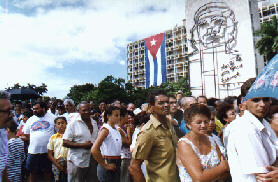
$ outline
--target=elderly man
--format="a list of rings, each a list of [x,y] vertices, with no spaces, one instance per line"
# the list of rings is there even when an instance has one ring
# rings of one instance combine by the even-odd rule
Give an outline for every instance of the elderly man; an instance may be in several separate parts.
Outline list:
[[[268,171],[265,167],[273,164],[276,160],[278,153],[277,146],[278,142],[276,136],[274,132],[271,128],[269,124],[264,118],[269,110],[270,104],[270,98],[266,97],[254,97],[246,100],[246,109],[243,116],[238,118],[234,120],[231,126],[229,126],[229,133],[226,145],[231,175],[233,181],[256,182],[256,176],[261,173],[267,173]]]
[[[135,109],[135,105],[133,103],[129,103],[127,106],[127,110],[130,111],[132,111],[132,113]]]
[[[187,109],[189,109],[191,104],[197,103],[197,99],[196,101],[195,97],[182,97],[179,101],[180,108],[181,108],[183,112],[186,112]],[[187,134],[190,130],[187,128],[184,117],[180,123],[180,127],[179,125],[181,131],[183,135]]]
[[[197,103],[197,101],[195,97],[184,97],[180,98],[178,102],[180,106],[180,107],[183,111],[187,110],[190,106],[192,104]]]
[[[66,112],[66,113],[63,114],[63,115],[67,120],[68,124],[75,116],[74,114],[71,114],[75,112],[75,105],[73,100],[71,99],[66,99],[63,104],[64,104]]]
[[[51,166],[51,162],[48,158],[48,154],[47,145],[50,138],[54,133],[54,125],[55,127],[54,121],[55,117],[53,114],[47,113],[47,104],[44,102],[36,102],[33,106],[33,117],[29,118],[24,126],[23,130],[26,137],[30,139],[30,143],[28,149],[26,164],[26,168],[30,171],[31,175],[31,182],[36,182],[39,178],[40,171],[43,172],[44,181],[51,181],[51,172],[52,174]]]
[[[5,126],[6,126],[6,122],[10,120],[13,116],[13,112],[11,102],[10,102],[8,93],[5,91],[0,91],[0,182],[4,181],[8,181],[7,174],[6,166],[7,162],[7,144],[8,140],[6,131]]]
[[[97,123],[91,117],[91,109],[89,103],[82,101],[78,106],[79,117],[69,123],[63,136],[63,146],[69,148],[68,159],[67,157],[68,179],[69,182],[93,182],[97,181],[97,163],[91,154],[90,150],[93,144],[97,137],[98,130]]]
[[[133,150],[131,163],[129,169],[134,181],[139,182],[145,181],[145,179],[141,169],[141,165],[145,159],[147,171],[146,181],[159,181],[164,182],[177,181],[179,180],[177,168],[176,163],[176,151],[175,151],[178,139],[169,120],[166,118],[169,113],[169,98],[163,91],[158,91],[149,95],[149,103],[151,107],[152,114],[148,123],[144,125],[141,131],[138,136],[134,150]]]

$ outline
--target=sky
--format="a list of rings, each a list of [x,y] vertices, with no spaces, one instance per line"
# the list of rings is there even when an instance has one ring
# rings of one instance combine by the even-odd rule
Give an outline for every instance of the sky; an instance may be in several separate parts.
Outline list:
[[[128,43],[145,38],[183,24],[182,20],[185,18],[185,0],[70,0],[0,0],[0,62],[1,66],[0,77],[0,91],[17,83],[24,85],[28,83],[38,85],[45,83],[49,91],[44,96],[56,97],[62,99],[69,93],[69,88],[76,84],[79,85],[87,83],[97,84],[107,76],[112,75],[117,78],[122,78],[126,79],[126,47]]]

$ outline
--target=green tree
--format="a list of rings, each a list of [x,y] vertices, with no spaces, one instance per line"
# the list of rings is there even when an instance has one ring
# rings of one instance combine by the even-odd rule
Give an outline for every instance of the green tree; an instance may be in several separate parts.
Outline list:
[[[164,90],[169,94],[174,94],[178,91],[182,91],[183,92],[185,96],[190,96],[192,95],[188,81],[189,80],[185,77],[176,82],[172,82],[168,83],[169,82],[164,83],[159,86],[155,87],[152,86],[146,89],[143,89],[139,88],[135,90],[134,89],[132,86],[133,89],[132,93],[130,94],[129,95],[129,102],[138,103],[147,102],[148,94],[153,91],[158,90]],[[128,88],[131,90],[132,90],[132,89]]]
[[[261,28],[253,33],[257,36],[259,36],[261,37],[259,41],[257,42],[255,46],[258,50],[259,54],[264,55],[267,60],[267,62],[271,60],[271,58],[275,56],[277,54],[278,48],[278,31],[277,20],[276,16],[273,16],[271,21],[269,22],[264,22],[261,24]]]
[[[70,89],[70,93],[67,94],[68,98],[72,99],[77,103],[83,100],[93,100],[96,104],[102,101],[106,101],[107,103],[111,103],[115,99],[120,99],[122,102],[127,103],[131,102],[136,104],[141,103],[147,102],[147,97],[149,92],[160,89],[164,90],[168,93],[174,94],[178,91],[182,91],[186,96],[190,96],[191,93],[187,78],[183,78],[176,82],[168,83],[164,83],[159,86],[155,87],[150,87],[146,89],[139,88],[135,89],[131,83],[125,83],[125,80],[121,78],[115,78],[112,76],[108,76],[99,83],[97,87],[90,83],[83,85],[75,85]]]
[[[128,96],[124,88],[125,82],[125,80],[121,78],[116,79],[112,76],[108,76],[98,84],[98,89],[97,87],[98,92],[97,94],[98,98],[95,98],[98,102],[103,101],[110,103],[115,99],[119,99],[123,102],[127,102],[128,100]]]
[[[95,86],[91,83],[87,83],[83,85],[74,85],[74,86],[70,88],[70,93],[67,94],[68,98],[72,99],[73,101],[74,99],[74,102],[78,103],[84,99],[87,98],[88,93],[94,90],[95,90]]]
[[[166,83],[162,84],[163,89],[167,91],[168,94],[174,94],[179,91],[182,91],[183,92],[185,96],[191,96],[192,94],[188,81],[189,80],[185,77],[184,77],[180,79],[179,80],[178,82],[174,82]]]

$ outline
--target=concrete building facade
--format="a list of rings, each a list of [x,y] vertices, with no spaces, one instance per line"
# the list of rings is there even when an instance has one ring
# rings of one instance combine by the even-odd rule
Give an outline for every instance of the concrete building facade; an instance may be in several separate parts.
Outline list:
[[[258,4],[260,20],[261,24],[263,22],[270,21],[272,17],[273,16],[274,16],[278,17],[278,3],[271,3],[268,1],[262,1],[258,2]]]

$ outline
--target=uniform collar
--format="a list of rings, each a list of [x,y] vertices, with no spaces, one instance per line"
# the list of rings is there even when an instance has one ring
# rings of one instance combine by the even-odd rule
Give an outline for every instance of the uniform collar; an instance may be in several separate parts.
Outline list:
[[[164,128],[165,128],[162,124],[157,118],[152,115],[150,115],[150,120],[151,120],[154,127],[155,128],[156,128],[160,125]],[[169,121],[167,117],[167,122],[168,120],[167,124],[169,127]]]

